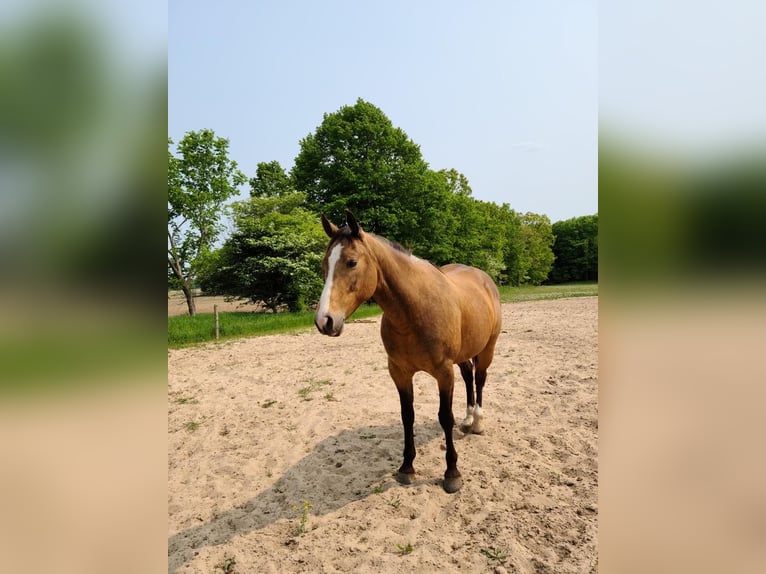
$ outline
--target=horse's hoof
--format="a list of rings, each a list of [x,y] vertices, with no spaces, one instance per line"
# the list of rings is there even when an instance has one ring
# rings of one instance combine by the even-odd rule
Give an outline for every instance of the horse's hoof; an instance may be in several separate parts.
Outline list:
[[[467,433],[471,432],[472,428],[470,424],[461,424],[459,427],[459,429],[465,434],[469,434]]]
[[[415,477],[415,473],[409,473],[397,472],[396,479],[400,484],[407,485],[413,484]]]
[[[469,430],[473,433],[471,434],[482,435],[485,433],[484,429],[479,428],[481,429],[471,429]]]
[[[457,492],[462,486],[462,478],[458,476],[458,477],[445,478],[443,483],[443,487],[446,492],[451,494]]]

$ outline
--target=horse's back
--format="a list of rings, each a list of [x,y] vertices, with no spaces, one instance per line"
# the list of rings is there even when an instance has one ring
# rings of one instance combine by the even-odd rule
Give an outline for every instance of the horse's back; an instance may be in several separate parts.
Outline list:
[[[488,303],[499,311],[500,307],[500,298],[499,291],[495,283],[487,273],[477,268],[461,264],[449,264],[440,268],[443,273],[452,280],[455,285],[466,294],[480,294],[485,297]]]

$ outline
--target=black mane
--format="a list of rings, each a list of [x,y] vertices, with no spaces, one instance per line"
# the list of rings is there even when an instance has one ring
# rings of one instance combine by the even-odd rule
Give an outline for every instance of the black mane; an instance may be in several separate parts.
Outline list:
[[[404,253],[408,255],[412,255],[412,251],[406,248],[400,244],[396,242],[390,240],[384,237],[377,235],[371,233],[373,236],[385,244],[386,244],[395,250]]]
[[[365,232],[374,237],[395,250],[412,256],[412,251],[398,243],[376,234],[369,232]],[[338,238],[353,238],[353,234],[350,228],[347,224],[345,224],[338,228],[338,231],[335,237]]]

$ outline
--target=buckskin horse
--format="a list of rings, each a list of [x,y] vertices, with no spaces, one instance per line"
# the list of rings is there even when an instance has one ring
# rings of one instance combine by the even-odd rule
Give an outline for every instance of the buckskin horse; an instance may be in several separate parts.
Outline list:
[[[454,363],[458,365],[466,386],[467,403],[466,416],[460,427],[465,432],[482,433],[482,392],[501,327],[501,309],[498,289],[490,277],[480,269],[458,264],[450,264],[439,268],[411,254],[399,245],[372,233],[363,231],[353,214],[346,209],[347,224],[339,228],[321,214],[322,225],[330,241],[322,262],[325,283],[315,315],[315,324],[320,333],[331,336],[340,336],[346,319],[364,302],[372,297],[382,309],[381,336],[388,358],[388,368],[399,394],[404,435],[403,461],[396,478],[401,484],[412,484],[415,474],[413,463],[415,457],[414,434],[413,377],[416,372],[424,371],[437,379],[440,401],[438,417],[446,439],[446,468],[443,489],[450,494],[458,491],[462,485],[453,438],[454,421],[452,407],[454,380]],[[476,392],[474,401],[474,372]]]

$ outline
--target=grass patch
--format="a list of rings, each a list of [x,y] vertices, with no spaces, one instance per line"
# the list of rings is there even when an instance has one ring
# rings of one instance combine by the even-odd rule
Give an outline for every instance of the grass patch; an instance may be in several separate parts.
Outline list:
[[[235,559],[233,557],[229,558],[226,558],[215,566],[215,571],[219,570],[226,574],[234,574],[234,567],[236,563]]]
[[[200,423],[193,421],[189,421],[184,424],[184,428],[189,432],[194,432],[199,428],[200,424]]]
[[[592,296],[598,296],[598,283],[592,282],[585,282],[581,283],[575,283],[552,285],[530,286],[501,286],[499,289],[502,303],[575,297]]]
[[[321,389],[324,386],[332,384],[332,382],[328,380],[321,380],[319,381],[311,381],[308,386],[301,388],[298,392],[299,396],[305,401],[310,401],[314,399],[310,395],[310,394]]]
[[[302,500],[302,505],[299,525],[294,529],[294,534],[296,537],[301,536],[306,532],[308,522],[309,512],[314,506],[306,500]],[[298,510],[298,506],[293,504],[293,510],[296,511]]]
[[[414,548],[413,548],[412,544],[409,543],[405,545],[397,544],[398,553],[402,556],[407,555],[412,553]]]
[[[481,549],[481,553],[485,556],[491,561],[498,562],[499,564],[503,564],[507,561],[508,557],[508,550],[505,548],[501,548],[496,546],[492,548]]]
[[[219,331],[221,340],[235,338],[283,333],[313,327],[314,319],[314,311],[302,311],[304,312],[286,313],[219,312]],[[178,348],[215,340],[214,316],[210,313],[191,316],[187,315],[168,317],[168,348]],[[382,310],[376,305],[362,304],[348,321],[379,315]]]
[[[177,404],[198,404],[198,400],[190,397],[180,397],[176,399],[173,402]]]

